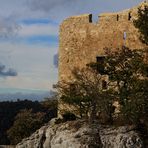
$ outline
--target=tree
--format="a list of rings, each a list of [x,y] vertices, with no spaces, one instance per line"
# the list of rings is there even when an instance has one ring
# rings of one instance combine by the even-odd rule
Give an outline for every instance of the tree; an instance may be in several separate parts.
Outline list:
[[[87,117],[90,112],[90,120],[93,122],[96,118],[98,113],[106,113],[112,108],[107,106],[112,106],[112,102],[113,102],[112,98],[111,93],[108,93],[109,91],[111,92],[111,90],[109,89],[103,90],[102,87],[102,81],[103,77],[95,70],[89,67],[84,68],[80,69],[77,68],[72,71],[73,79],[73,81],[65,82],[63,81],[58,83],[57,86],[58,91],[61,95],[61,100],[66,104],[74,106],[74,109],[78,112],[79,112],[80,117]],[[106,97],[107,95],[105,94],[108,94],[108,97]],[[110,98],[109,96],[110,94]]]
[[[42,106],[45,113],[44,119],[44,123],[50,122],[48,121],[52,119],[52,118],[56,118],[57,117],[57,113],[58,109],[57,111],[58,106],[58,102],[56,96],[53,96],[49,98],[44,98],[44,100],[39,103],[42,105]]]
[[[110,89],[103,90],[102,86],[102,82],[103,78],[102,75],[98,74],[98,72],[90,67],[86,67],[86,68],[79,69],[77,68],[72,71],[73,79],[73,80],[68,82],[63,81],[58,83],[57,86],[58,92],[60,93],[62,102],[67,103],[65,104],[74,106],[73,110],[78,111],[81,118],[85,116],[85,117],[89,118],[89,123],[91,131],[90,134],[91,139],[89,147],[97,147],[101,148],[102,147],[102,143],[100,139],[100,135],[96,133],[96,128],[94,124],[99,114],[103,113],[104,115],[105,113],[108,115],[108,111],[112,113],[113,113],[113,109],[112,107],[113,101],[113,97],[110,95],[112,94]],[[108,116],[110,117],[112,118],[112,116]],[[90,116],[87,115],[90,114]]]
[[[140,33],[141,33],[140,36],[141,41],[147,45],[148,45],[148,5],[145,5],[145,6],[138,9],[138,17],[134,22],[135,27],[138,28]]]
[[[39,128],[40,128],[43,123],[43,121],[44,113],[38,112],[39,113],[34,113],[33,114],[32,109],[27,110],[26,108],[25,110],[23,110],[19,113],[16,115],[15,120],[13,125],[7,132],[8,136],[10,140],[11,144],[15,144],[19,143],[22,139],[27,137],[29,136]]]
[[[116,49],[115,52],[111,52],[111,50],[109,49],[105,49],[106,53],[106,56],[103,61],[101,71],[100,70],[100,63],[91,63],[88,65],[94,69],[98,69],[98,73],[102,74],[102,73],[108,76],[109,83],[108,83],[110,88],[114,89],[114,93],[115,99],[119,102],[120,106],[120,114],[123,115],[123,116],[125,120],[125,116],[129,121],[133,123],[136,122],[140,122],[141,117],[147,117],[146,112],[147,114],[148,108],[148,99],[147,95],[148,91],[147,85],[148,87],[148,77],[147,79],[148,73],[148,66],[147,61],[143,60],[147,57],[145,57],[146,50],[132,50],[126,47],[122,47],[121,49]]]
[[[140,50],[133,50],[133,51],[126,47],[123,47],[121,50],[119,49],[111,53],[108,49],[106,53],[107,56],[104,63],[105,68],[105,72],[108,76],[112,86],[110,87],[114,87],[116,91],[115,95],[121,106],[121,114],[133,123],[136,122],[139,122],[141,117],[147,116],[146,114],[148,110],[148,99],[147,95],[148,91],[147,85],[148,87],[148,80],[147,75],[148,75],[147,71],[148,65],[144,60],[145,56],[144,51]]]

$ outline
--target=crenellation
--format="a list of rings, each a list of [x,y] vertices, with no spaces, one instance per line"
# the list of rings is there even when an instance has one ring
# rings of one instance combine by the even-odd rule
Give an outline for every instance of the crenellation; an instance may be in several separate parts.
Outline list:
[[[85,15],[73,16],[68,18],[64,20],[60,26],[62,26],[68,24],[74,25],[75,24],[85,24],[92,23],[92,14],[83,14]]]
[[[105,14],[101,14],[99,17],[99,22],[97,23],[101,22],[105,23],[106,22],[112,23],[116,22],[120,21],[118,22],[124,21],[122,22],[127,21],[131,21],[132,19],[132,15],[134,14],[130,11],[126,11],[128,12],[120,13],[110,13],[106,14],[105,12]]]

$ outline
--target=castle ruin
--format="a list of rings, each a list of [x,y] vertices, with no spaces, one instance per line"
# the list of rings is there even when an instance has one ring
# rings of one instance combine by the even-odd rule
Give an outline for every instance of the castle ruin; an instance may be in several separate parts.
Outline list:
[[[92,16],[91,14],[87,14],[78,16],[73,16],[63,21],[63,22],[60,26],[60,33],[59,56],[59,81],[72,79],[71,71],[76,67],[81,68],[85,67],[87,63],[96,62],[98,56],[99,57],[104,56],[104,49],[105,47],[109,48],[113,50],[119,48],[121,48],[123,45],[128,47],[131,49],[142,49],[146,47],[146,45],[142,44],[140,40],[139,39],[139,35],[140,35],[138,31],[134,26],[133,24],[133,20],[135,20],[137,16],[138,8],[148,4],[147,2],[144,2],[140,4],[140,5],[130,9],[121,11],[122,12],[110,13],[104,13],[100,15],[97,23],[93,23],[92,20]]]
[[[71,77],[71,70],[75,67],[81,67],[79,68],[85,67],[88,63],[92,62],[96,62],[96,57],[99,56],[103,56],[104,54],[104,48],[107,47],[111,49],[121,48],[124,45],[130,48],[131,49],[141,49],[145,47],[145,45],[141,43],[139,39],[139,35],[138,30],[134,27],[133,22],[137,15],[138,7],[142,7],[142,6],[147,3],[142,3],[138,6],[130,9],[115,13],[106,13],[99,15],[99,19],[97,23],[93,23],[92,20],[92,16],[91,14],[87,14],[79,16],[73,16],[63,21],[63,22],[60,26],[60,34],[59,57],[59,81],[62,80],[69,80]],[[122,39],[126,36],[126,40]]]

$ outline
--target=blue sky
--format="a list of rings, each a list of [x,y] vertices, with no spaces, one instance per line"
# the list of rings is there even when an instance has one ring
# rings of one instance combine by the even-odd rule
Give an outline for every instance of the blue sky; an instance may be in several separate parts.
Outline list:
[[[0,97],[4,97],[4,93],[5,94],[10,96],[13,92],[15,94],[16,92],[25,93],[28,91],[28,93],[34,93],[48,91],[52,89],[52,85],[57,82],[58,72],[57,66],[54,63],[54,58],[58,51],[58,34],[59,24],[66,18],[72,15],[77,15],[85,13],[92,13],[95,21],[99,13],[106,12],[113,12],[129,8],[143,1],[141,0],[78,0],[0,0]],[[12,76],[11,70],[16,73]]]

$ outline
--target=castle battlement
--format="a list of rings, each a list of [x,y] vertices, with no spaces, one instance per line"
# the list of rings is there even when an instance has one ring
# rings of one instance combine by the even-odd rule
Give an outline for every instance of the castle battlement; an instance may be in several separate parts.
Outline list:
[[[148,3],[147,2],[143,2],[141,3],[137,6],[133,7],[134,8],[124,10],[122,11],[110,13],[103,13],[98,15],[98,19],[97,23],[104,21],[109,21],[107,22],[112,21],[110,22],[117,21],[133,21],[137,16],[137,12],[139,7],[145,7],[143,6],[148,5]],[[72,24],[72,22],[79,23],[93,23],[92,19],[93,15],[91,14],[85,14],[81,15],[75,16],[68,17],[70,18],[65,19],[61,25],[66,23],[67,22],[71,21]]]

